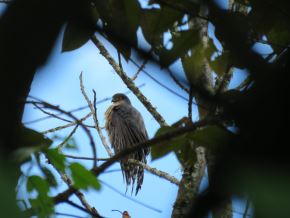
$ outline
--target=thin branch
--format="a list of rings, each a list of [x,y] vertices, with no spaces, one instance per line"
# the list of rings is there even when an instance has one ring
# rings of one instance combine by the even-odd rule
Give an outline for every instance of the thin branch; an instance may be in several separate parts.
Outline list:
[[[64,141],[60,143],[57,147],[59,150],[63,150],[62,149],[64,146],[73,135],[76,131],[79,125],[78,123],[71,132],[65,139]]]
[[[145,66],[148,61],[148,59],[145,59],[143,63],[138,69],[136,73],[135,73],[131,79],[133,81],[137,78],[140,73],[145,67]]]
[[[167,70],[170,76],[177,85],[183,90],[188,93],[189,93],[190,90],[183,85],[175,76],[172,71],[168,68],[168,70]]]
[[[65,200],[67,201],[63,201],[70,205],[82,211],[90,214],[91,216],[95,218],[95,217],[100,218],[105,218],[101,216],[100,215],[96,216],[95,215],[95,214],[90,211],[89,211],[86,209],[82,207],[70,200]]]
[[[92,213],[94,217],[100,217],[99,213],[97,211],[94,207],[91,207],[85,198],[83,193],[77,189],[76,190],[75,188],[74,193],[78,198],[82,204],[90,213],[91,215]],[[59,174],[64,182],[68,185],[69,188],[73,188],[73,182],[66,174],[62,172],[50,161],[49,161],[50,163],[55,169]],[[49,160],[47,157],[46,158]]]
[[[188,99],[178,93],[169,87],[164,84],[154,77],[147,71],[143,68],[142,70],[145,75],[147,76],[157,84],[159,85],[171,93],[182,99],[187,102],[188,100]],[[128,59],[137,67],[140,68],[140,66],[131,58]],[[195,102],[192,103],[196,105],[199,106],[196,102]],[[172,72],[168,69],[167,68],[168,72]],[[188,90],[187,92],[189,92]]]
[[[190,89],[189,95],[188,106],[188,118],[191,122],[192,120],[192,109],[193,95],[193,91],[191,87]]]
[[[29,124],[45,120],[53,117],[49,116],[46,116],[45,117],[34,119],[36,120],[34,120],[29,121],[22,123],[26,125]],[[88,108],[88,105],[84,106],[83,106],[67,111],[67,112],[71,113],[83,110]],[[111,100],[111,97],[108,97],[104,98],[96,102],[96,104],[100,104],[105,102]],[[142,84],[138,86],[136,86],[140,89],[145,86],[145,83]],[[128,91],[123,94],[127,95],[132,92],[130,91]],[[57,113],[59,114],[55,114],[57,115],[61,115],[63,113]],[[30,97],[34,98],[35,97],[29,96]]]
[[[92,38],[91,36],[91,40],[99,50],[102,55],[106,58],[109,63],[127,86],[136,96],[151,114],[160,125],[160,126],[164,126],[167,125],[164,119],[158,112],[156,109],[151,103],[140,91],[126,74],[119,66],[108,52],[101,42],[95,37],[97,36],[93,36]]]
[[[89,157],[77,156],[65,154],[63,154],[65,157],[73,159],[84,160],[95,160],[93,157]],[[110,158],[97,158],[96,160],[99,161],[106,161]]]
[[[246,201],[246,203],[245,210],[243,214],[243,218],[247,218],[245,217],[249,216],[248,213],[248,211],[250,207],[250,202],[248,198]]]
[[[161,213],[163,212],[159,209],[153,207],[140,201],[139,201],[132,197],[128,196],[117,189],[109,184],[101,180],[99,180],[101,183],[109,188],[120,195],[130,200],[147,208],[159,213]]]
[[[59,212],[55,212],[54,214],[60,216],[72,217],[77,218],[86,218],[84,217],[75,215],[66,213]]]
[[[40,104],[44,106],[45,107],[61,112],[69,117],[71,117],[73,120],[78,121],[78,120],[75,116],[68,112],[64,110],[57,106],[55,106],[47,102],[43,101],[39,101],[38,104]],[[91,148],[92,148],[92,152],[95,159],[97,158],[96,148],[95,145],[92,134],[91,133],[89,129],[80,122],[77,123],[83,128],[83,129],[87,135],[89,139]],[[93,168],[95,168],[97,163],[96,161],[97,160],[93,161]],[[37,100],[39,100],[38,98]]]
[[[149,172],[155,175],[161,177],[159,178],[163,178],[169,181],[174,184],[179,185],[179,180],[173,176],[172,176],[169,174],[165,172],[159,170],[141,162],[133,159],[129,159],[128,162],[133,164],[138,165],[142,167],[148,171]]]
[[[52,113],[46,111],[42,108],[37,105],[36,103],[32,103],[35,107],[45,114],[47,114],[47,115],[52,117],[63,121],[68,122],[69,122],[70,124],[71,120],[68,120],[64,118],[63,118]]]
[[[44,131],[40,132],[43,134],[45,134],[54,132],[70,127],[81,123],[91,116],[92,114],[91,112],[87,114],[87,115],[80,119],[74,121],[68,124],[61,126],[57,127]]]
[[[96,106],[93,106],[92,102],[91,102],[86,93],[84,89],[83,81],[82,76],[82,72],[79,77],[80,81],[80,85],[81,91],[88,104],[90,109],[93,116],[94,124],[95,122],[95,127],[99,135],[103,145],[104,146],[106,150],[109,155],[109,156],[113,156],[113,154],[108,144],[106,143],[105,138],[102,133],[102,131],[100,127],[99,128],[99,124],[96,113]],[[94,95],[95,97],[95,92]],[[96,103],[96,100],[95,101]]]

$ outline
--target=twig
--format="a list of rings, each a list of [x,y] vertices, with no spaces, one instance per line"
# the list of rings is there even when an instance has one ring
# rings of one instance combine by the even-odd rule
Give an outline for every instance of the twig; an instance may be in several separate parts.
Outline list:
[[[82,118],[78,120],[76,120],[68,124],[61,126],[57,127],[44,131],[40,132],[43,134],[51,133],[57,131],[73,126],[77,124],[79,124],[86,120],[86,119],[92,115],[91,111],[90,113],[89,113],[85,116]]]
[[[63,147],[66,143],[73,135],[76,131],[79,125],[78,123],[71,132],[65,139],[64,141],[60,143],[57,147],[59,150],[62,150]]]
[[[192,120],[192,109],[193,95],[193,91],[191,87],[190,88],[189,96],[188,105],[188,118],[191,122]]]
[[[190,90],[183,85],[175,76],[172,71],[168,68],[168,70],[166,71],[168,71],[170,76],[177,85],[183,90],[188,93],[189,93]]]
[[[120,195],[134,202],[143,206],[156,212],[160,213],[163,212],[159,209],[155,208],[140,201],[136,200],[136,199],[131,197],[124,194],[120,191],[114,187],[107,183],[101,180],[99,180],[101,183],[109,188]]]
[[[65,202],[74,207],[84,212],[88,213],[94,217],[103,218],[105,217],[99,216],[101,215],[95,216],[95,214],[90,211],[89,211],[86,209],[82,207],[70,200],[64,200],[66,201],[62,201]]]
[[[131,79],[133,81],[137,78],[139,74],[143,69],[148,61],[148,59],[145,59],[143,63],[138,69],[136,73],[135,73]]]
[[[69,117],[70,117],[78,123],[83,129],[87,135],[89,139],[91,148],[92,148],[92,152],[95,159],[98,157],[97,156],[96,149],[92,134],[91,133],[89,129],[80,122],[78,122],[78,120],[75,116],[68,112],[64,110],[59,107],[53,105],[47,102],[43,101],[39,101],[38,104],[41,104],[46,107],[61,112]],[[93,162],[93,168],[95,168],[97,163],[97,161],[95,160]],[[39,100],[38,98],[37,100]]]
[[[77,189],[75,189],[74,193],[79,199],[83,206],[95,217],[100,217],[99,213],[97,211],[94,207],[91,207],[85,198],[83,193]],[[73,188],[73,183],[71,179],[64,173],[62,173],[50,160],[50,164],[54,167],[61,177],[63,181],[67,184],[69,188]],[[46,158],[49,160],[47,157]]]
[[[99,124],[96,113],[96,106],[93,106],[92,102],[91,102],[86,93],[84,89],[83,81],[82,76],[82,72],[79,77],[80,81],[80,85],[81,91],[88,104],[90,109],[93,116],[94,124],[95,122],[95,127],[99,135],[103,145],[104,146],[106,150],[109,155],[109,156],[113,156],[113,154],[110,148],[107,143],[106,144],[105,138],[102,133],[102,131],[99,126]],[[94,95],[95,97],[95,93],[94,91]],[[93,101],[96,102],[96,101],[97,100]]]
[[[51,118],[51,116],[45,116],[45,117],[34,119],[36,120],[32,120],[30,121],[24,122],[25,125],[41,121]],[[88,108],[88,105],[84,106],[83,106],[67,111],[70,113],[71,113],[83,110]],[[111,97],[108,97],[104,98],[96,102],[96,104],[100,104],[105,102],[111,100]],[[136,86],[140,89],[145,86],[145,83],[142,84],[138,86]],[[123,94],[127,95],[132,91],[128,91]],[[61,115],[63,113],[57,113],[59,114],[55,114],[57,115]],[[30,95],[29,97],[31,97]],[[33,96],[32,98],[34,98]]]
[[[55,212],[54,214],[56,215],[69,217],[80,218],[86,218],[84,217],[83,217],[71,214],[59,212]]]
[[[46,111],[42,108],[37,105],[36,103],[32,103],[34,106],[45,114],[47,114],[47,115],[52,117],[63,121],[68,122],[69,122],[70,124],[71,120],[68,120],[58,116],[52,113]]]
[[[250,202],[248,198],[246,201],[246,203],[245,210],[243,214],[243,218],[246,218],[248,215],[249,217],[248,212],[250,206]]]
[[[93,157],[87,157],[77,156],[65,154],[63,154],[65,157],[73,159],[86,160],[95,160]],[[97,158],[96,160],[99,161],[105,161],[109,159],[110,158]]]
[[[187,103],[188,99],[178,93],[169,87],[164,84],[154,77],[147,71],[143,68],[142,70],[146,76],[147,76],[156,83],[171,93],[184,100],[185,100]],[[135,66],[140,67],[132,58],[129,59]],[[196,105],[199,106],[196,102],[195,102],[192,103]],[[168,68],[168,72],[172,72],[169,70]],[[189,92],[188,90],[187,92]]]
[[[133,159],[129,159],[128,162],[133,164],[138,165],[142,167],[148,171],[149,172],[155,175],[161,177],[159,178],[163,178],[169,181],[174,184],[179,185],[179,180],[173,176],[172,176],[169,174],[165,172],[159,170],[155,168],[150,167],[150,166],[139,161]]]
[[[119,66],[108,52],[101,42],[95,37],[97,36],[93,36],[92,38],[91,36],[91,40],[99,50],[102,55],[106,58],[109,63],[120,77],[127,86],[136,96],[151,114],[160,125],[160,126],[164,126],[167,125],[164,119],[152,105],[150,101],[145,97],[135,85],[132,81]]]

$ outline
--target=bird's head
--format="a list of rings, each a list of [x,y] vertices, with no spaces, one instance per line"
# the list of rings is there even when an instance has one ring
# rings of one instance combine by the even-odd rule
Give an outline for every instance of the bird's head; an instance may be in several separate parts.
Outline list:
[[[131,217],[128,212],[129,211],[125,211],[122,213],[123,217],[124,218],[131,218]]]
[[[112,100],[113,103],[117,103],[126,102],[127,104],[131,104],[131,103],[128,97],[125,95],[121,93],[116,93],[118,94],[113,95]]]

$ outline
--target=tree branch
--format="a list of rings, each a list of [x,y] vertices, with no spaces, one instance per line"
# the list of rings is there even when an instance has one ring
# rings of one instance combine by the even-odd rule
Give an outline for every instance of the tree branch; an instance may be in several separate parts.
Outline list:
[[[101,129],[100,129],[98,120],[96,112],[96,106],[92,104],[92,103],[88,97],[84,89],[82,76],[82,72],[79,77],[80,81],[80,83],[81,91],[87,102],[91,111],[95,125],[95,129],[96,129],[99,135],[103,145],[104,146],[106,150],[110,157],[111,156],[113,155],[113,153],[110,148],[106,142],[105,138],[102,133]]]
[[[44,131],[43,131],[40,133],[45,134],[54,132],[70,127],[81,123],[91,116],[92,114],[91,112],[89,113],[85,116],[82,118],[69,123],[70,124],[68,124],[61,126],[57,127]]]
[[[127,86],[136,96],[151,114],[160,125],[163,126],[167,125],[164,119],[152,105],[148,100],[140,91],[135,85],[132,81],[119,66],[108,52],[101,42],[95,37],[97,36],[93,36],[92,38],[91,36],[91,40],[99,50],[100,52],[106,59]]]

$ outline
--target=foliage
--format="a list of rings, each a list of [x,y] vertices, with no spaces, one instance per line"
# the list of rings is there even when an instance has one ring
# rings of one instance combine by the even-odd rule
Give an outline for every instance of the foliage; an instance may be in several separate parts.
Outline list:
[[[71,172],[74,187],[80,189],[94,188],[100,190],[100,184],[93,174],[79,163],[69,163],[66,158],[58,149],[48,147],[53,142],[33,130],[22,129],[13,142],[15,131],[19,126],[21,113],[14,108],[19,108],[20,96],[27,96],[29,83],[35,70],[44,62],[62,25],[66,22],[62,47],[63,52],[71,51],[79,48],[87,42],[96,31],[108,40],[128,62],[132,57],[132,49],[165,68],[180,61],[190,89],[200,108],[207,108],[206,118],[218,117],[217,123],[204,126],[192,132],[184,133],[170,140],[166,140],[153,146],[151,155],[153,160],[163,157],[170,152],[174,153],[182,165],[195,163],[195,146],[202,146],[214,153],[217,160],[210,177],[214,182],[203,195],[196,199],[191,215],[195,217],[202,217],[223,201],[234,196],[249,197],[253,205],[257,217],[270,217],[277,214],[287,217],[288,211],[286,203],[289,199],[290,193],[288,189],[283,190],[283,179],[289,180],[289,160],[285,146],[288,134],[283,126],[289,119],[289,106],[286,105],[289,67],[289,50],[290,38],[288,4],[286,0],[271,1],[245,0],[233,0],[226,10],[218,8],[212,1],[191,1],[153,0],[143,7],[138,0],[99,0],[81,7],[82,14],[77,13],[77,3],[59,4],[53,25],[45,25],[51,22],[50,14],[38,14],[41,19],[41,24],[29,24],[33,19],[23,20],[30,35],[20,31],[5,35],[11,26],[8,19],[16,20],[12,10],[24,16],[16,0],[2,22],[4,40],[0,40],[3,53],[0,59],[5,60],[6,56],[14,61],[3,62],[4,80],[14,81],[15,76],[22,72],[21,76],[14,87],[16,92],[13,98],[9,99],[4,95],[4,103],[14,106],[4,110],[3,139],[15,153],[15,157],[21,162],[34,162],[40,168],[43,175],[27,175],[27,190],[31,193],[30,204],[33,210],[42,218],[54,213],[54,202],[49,193],[52,188],[59,187],[54,175],[55,171],[43,163],[43,154],[54,168],[61,173]],[[223,93],[231,77],[230,69],[246,69],[249,73],[249,83],[237,90],[229,90]],[[155,137],[191,125],[191,121],[182,121],[169,126],[160,127]],[[269,54],[261,54],[253,52],[252,48],[257,43],[269,45],[273,51]],[[215,41],[208,36],[208,21],[215,27]],[[24,46],[32,38],[36,43],[30,54]],[[139,40],[139,33],[143,35],[150,49],[144,50],[144,42]],[[26,14],[34,14],[32,3],[27,5]],[[237,130],[234,134],[228,131],[230,122]],[[265,193],[279,199],[275,202],[270,198],[264,198]],[[15,152],[14,144],[19,143],[24,146]],[[220,42],[222,49],[218,50],[214,41]],[[13,117],[19,122],[12,122],[5,117]],[[24,67],[19,69],[14,63],[23,59],[18,65]],[[90,22],[95,25],[95,29],[89,28]],[[79,22],[78,16],[87,18]],[[269,106],[269,99],[276,101]],[[268,168],[268,172],[262,173],[264,168]],[[43,11],[38,2],[39,11]],[[14,37],[9,44],[9,37]],[[11,52],[9,45],[14,45]],[[14,59],[14,54],[20,55]],[[273,176],[278,180],[273,182]],[[23,41],[18,37],[23,36]]]

